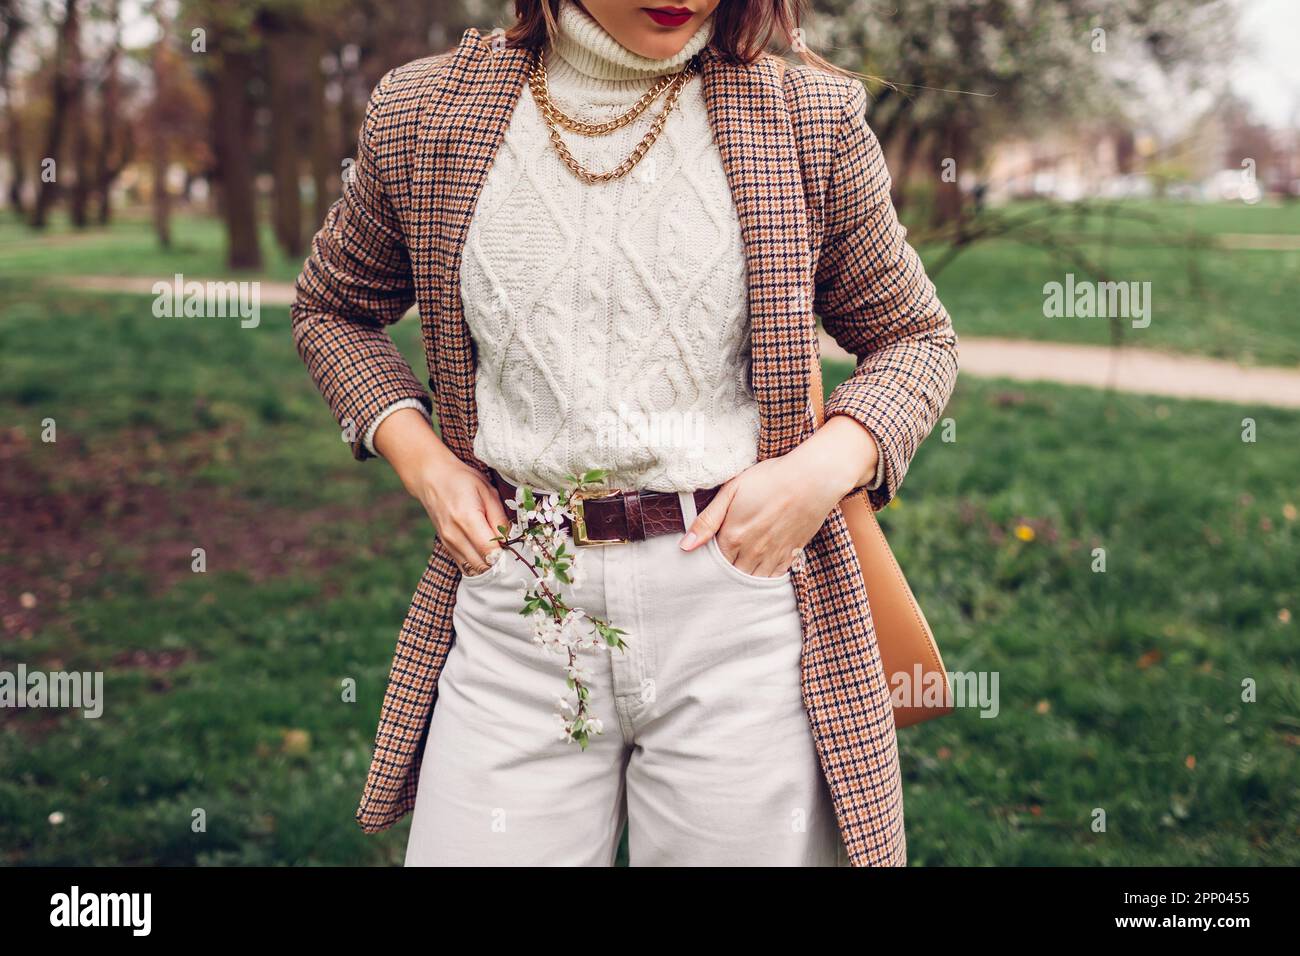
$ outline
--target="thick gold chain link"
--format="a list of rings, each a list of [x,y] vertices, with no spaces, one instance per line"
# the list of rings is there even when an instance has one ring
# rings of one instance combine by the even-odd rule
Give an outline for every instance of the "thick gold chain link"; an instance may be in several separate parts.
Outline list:
[[[548,127],[551,141],[561,159],[576,176],[588,184],[612,181],[625,175],[638,164],[659,136],[685,85],[697,70],[698,57],[693,57],[682,71],[657,82],[626,112],[617,118],[603,123],[591,124],[572,119],[559,110],[550,98],[542,55],[536,51],[529,72],[529,84],[535,101]],[[650,128],[628,157],[614,169],[601,173],[589,171],[575,159],[561,137],[560,126],[588,136],[607,134],[625,126],[646,110],[655,99],[666,90],[665,104],[652,122]]]

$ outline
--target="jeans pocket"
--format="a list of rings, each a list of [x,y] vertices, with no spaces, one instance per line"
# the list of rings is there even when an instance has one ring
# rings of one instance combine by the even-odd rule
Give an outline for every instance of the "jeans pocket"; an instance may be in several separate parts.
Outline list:
[[[767,587],[788,585],[790,581],[790,574],[789,570],[778,576],[762,576],[743,571],[730,562],[719,548],[716,536],[708,540],[706,548],[727,574],[748,584]]]
[[[502,566],[506,560],[506,556],[502,555],[496,562],[490,564],[486,570],[476,574],[468,574],[463,571],[461,573],[461,582],[468,587],[478,587],[490,582],[495,579],[500,578],[502,571]]]

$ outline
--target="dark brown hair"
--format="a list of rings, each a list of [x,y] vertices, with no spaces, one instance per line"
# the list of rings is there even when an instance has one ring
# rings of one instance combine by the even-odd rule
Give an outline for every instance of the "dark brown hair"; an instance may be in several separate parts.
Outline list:
[[[800,37],[800,22],[806,0],[721,0],[713,15],[714,25],[709,45],[728,61],[747,65],[756,61],[772,44],[774,36],[780,34],[786,47],[792,50],[806,64],[836,73],[856,75],[825,60],[810,50],[806,43],[797,43],[795,38]],[[565,0],[515,0],[516,23],[505,31],[506,46],[540,49],[557,28],[558,11]]]

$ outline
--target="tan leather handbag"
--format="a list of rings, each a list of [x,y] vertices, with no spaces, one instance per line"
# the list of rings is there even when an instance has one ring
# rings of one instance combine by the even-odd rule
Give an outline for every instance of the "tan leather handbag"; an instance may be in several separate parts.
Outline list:
[[[866,491],[843,498],[841,507],[861,568],[887,684],[894,699],[894,722],[899,729],[947,714],[953,709],[950,683],[932,632],[880,527]],[[817,428],[824,422],[823,389],[820,358],[814,355],[810,385],[810,396]],[[900,689],[908,704],[900,704],[897,698]]]

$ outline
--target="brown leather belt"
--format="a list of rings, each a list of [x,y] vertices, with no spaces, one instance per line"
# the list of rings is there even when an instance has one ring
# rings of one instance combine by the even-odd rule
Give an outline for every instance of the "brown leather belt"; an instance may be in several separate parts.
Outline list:
[[[686,527],[679,497],[676,492],[621,490],[584,493],[570,502],[575,521],[564,520],[564,526],[577,546],[588,546],[641,541],[656,535],[686,532]],[[492,469],[488,472],[509,517],[513,518],[513,510],[505,502],[515,499],[518,489]],[[703,510],[716,495],[719,487],[693,491],[697,513]]]

